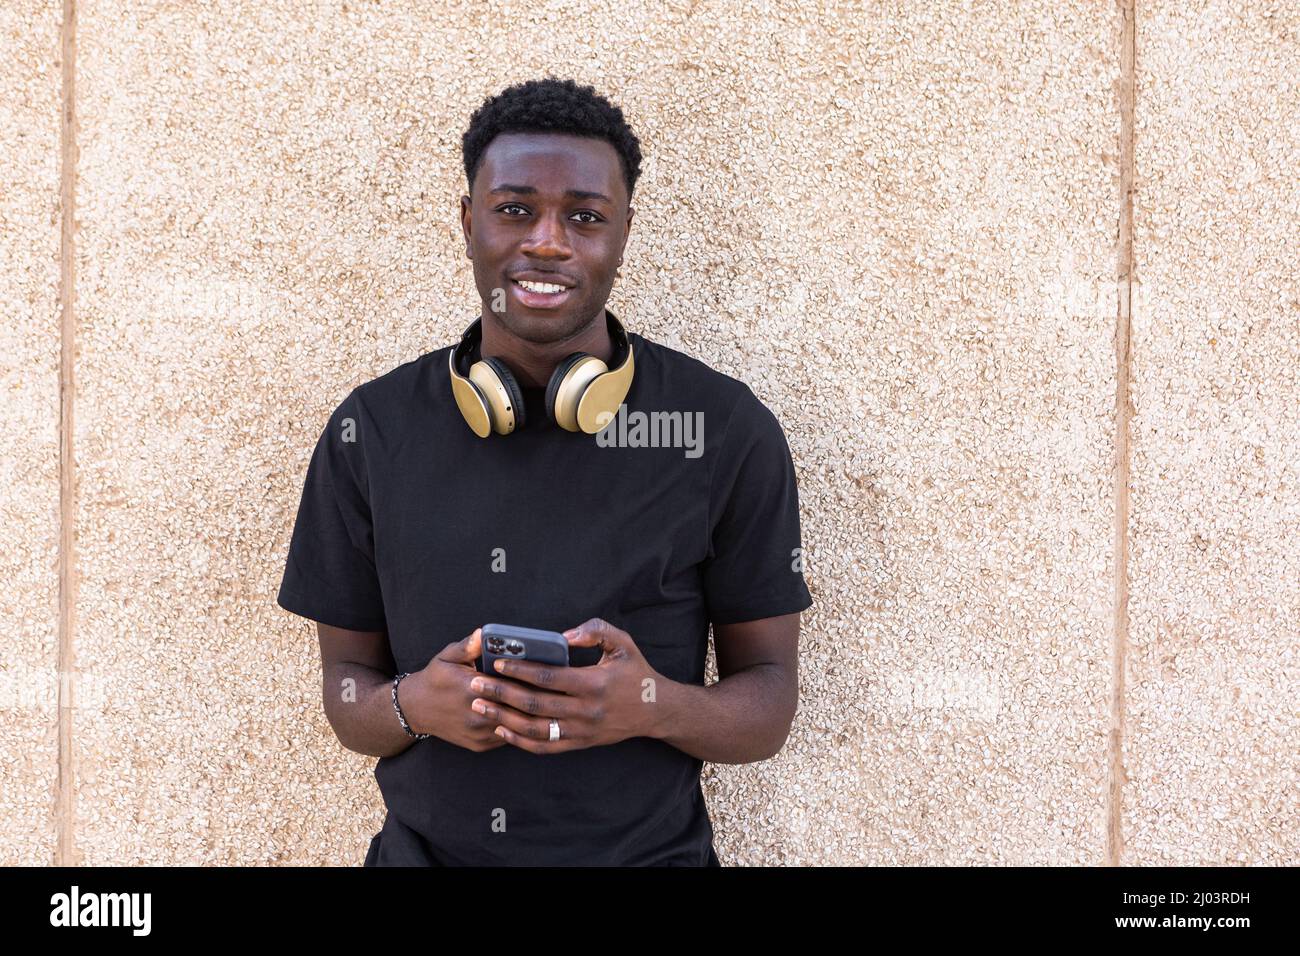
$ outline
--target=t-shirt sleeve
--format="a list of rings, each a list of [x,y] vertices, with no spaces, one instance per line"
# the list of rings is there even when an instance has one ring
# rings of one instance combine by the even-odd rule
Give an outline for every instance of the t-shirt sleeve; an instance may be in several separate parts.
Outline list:
[[[710,538],[708,555],[703,564],[703,584],[710,621],[716,624],[741,622],[803,611],[814,603],[804,580],[796,474],[787,441],[777,418],[746,386],[728,421],[710,480]]]
[[[386,629],[386,618],[375,560],[373,523],[369,500],[363,436],[363,414],[355,388],[333,413],[320,436],[310,460],[277,601],[282,608],[312,620],[351,630],[378,631]]]

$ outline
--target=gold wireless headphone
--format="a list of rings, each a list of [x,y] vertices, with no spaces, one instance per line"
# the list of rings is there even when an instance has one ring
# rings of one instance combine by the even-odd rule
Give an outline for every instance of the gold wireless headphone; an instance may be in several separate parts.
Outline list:
[[[550,421],[571,432],[597,433],[616,415],[631,386],[634,372],[634,356],[630,341],[621,323],[609,310],[605,309],[608,329],[615,346],[611,370],[602,360],[584,352],[573,352],[558,364],[551,377],[545,394],[545,410]],[[506,365],[495,357],[484,357],[472,364],[467,374],[460,370],[462,359],[472,354],[481,337],[481,321],[479,317],[465,330],[459,343],[448,353],[453,396],[460,411],[472,431],[481,438],[486,438],[491,430],[504,436],[526,425],[524,401],[519,385]]]

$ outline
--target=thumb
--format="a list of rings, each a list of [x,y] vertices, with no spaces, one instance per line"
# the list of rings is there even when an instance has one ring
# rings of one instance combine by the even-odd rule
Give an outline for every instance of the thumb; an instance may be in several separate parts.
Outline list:
[[[601,618],[593,618],[562,633],[570,646],[601,647],[603,655],[617,654],[623,647],[624,643],[623,637],[625,633]]]
[[[601,634],[598,619],[591,619],[577,626],[564,631],[563,635],[570,646],[595,646],[601,644]]]
[[[460,641],[452,642],[436,655],[436,659],[447,662],[472,664],[480,657],[482,643],[481,628],[477,628],[469,635]]]

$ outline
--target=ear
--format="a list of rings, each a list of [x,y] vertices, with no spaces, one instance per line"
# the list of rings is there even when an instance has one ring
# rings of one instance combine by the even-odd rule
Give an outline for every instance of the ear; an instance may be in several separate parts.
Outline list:
[[[462,228],[465,241],[466,253],[467,258],[472,260],[472,203],[469,195],[463,195],[461,198],[461,216]]]

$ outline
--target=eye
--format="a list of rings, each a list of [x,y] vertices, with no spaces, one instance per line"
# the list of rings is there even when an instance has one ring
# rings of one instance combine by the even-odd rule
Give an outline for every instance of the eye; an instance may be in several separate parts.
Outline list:
[[[521,218],[505,212],[513,208],[522,210],[527,213],[527,208],[519,203],[507,203],[497,208],[497,212],[507,213],[507,218]],[[604,221],[599,215],[589,210],[583,210],[572,214],[576,216],[591,216],[591,220],[583,221],[582,224],[593,224]]]

